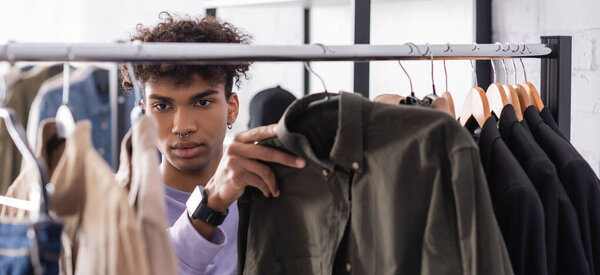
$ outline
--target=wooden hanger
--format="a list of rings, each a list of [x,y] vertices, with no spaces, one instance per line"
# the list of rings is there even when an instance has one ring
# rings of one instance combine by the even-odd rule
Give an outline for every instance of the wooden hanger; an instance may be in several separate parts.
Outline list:
[[[544,107],[544,105],[539,93],[535,86],[530,82],[526,82],[521,85],[523,86],[531,101],[532,105],[534,105],[537,109],[539,113]]]
[[[528,107],[532,105],[531,100],[524,87],[520,84],[514,84],[516,85],[512,85],[512,86],[516,92],[519,99],[520,104],[521,108],[521,112],[525,112],[523,111]]]
[[[505,84],[502,85],[502,87],[508,100],[508,103],[512,105],[515,111],[516,116],[518,120],[518,121],[522,121],[523,117],[523,113],[522,112],[518,95],[516,91],[512,86],[508,84],[508,72],[506,68],[505,60],[503,59],[501,60],[505,74]],[[516,82],[516,70],[515,72],[515,84]],[[509,48],[507,49],[510,49],[510,45],[509,43]]]
[[[501,86],[503,87],[507,97],[508,101],[513,107],[515,111],[517,117],[519,121],[522,121],[523,117],[523,112],[521,108],[521,103],[518,94],[516,90],[513,86],[508,84],[505,84]]]
[[[455,106],[454,103],[451,93],[447,91],[446,91],[442,93],[442,97],[446,99],[448,105],[449,113],[453,118],[456,118]]]
[[[454,118],[456,118],[456,114],[455,110],[454,101],[452,96],[448,89],[448,80],[446,64],[445,59],[443,61],[445,77],[445,81],[446,85],[445,92],[442,93],[442,97],[446,99],[448,106],[448,110],[450,115]],[[450,48],[450,43],[447,43],[448,49],[445,51],[452,51],[451,46]]]
[[[491,112],[496,115],[499,119],[503,108],[508,104],[509,104],[508,99],[505,93],[502,85],[497,83],[492,83],[486,91],[487,98],[489,103]]]
[[[523,70],[525,81],[521,86],[523,87],[528,96],[530,100],[532,105],[536,106],[536,107],[539,113],[544,107],[543,101],[541,99],[540,95],[535,87],[532,83],[527,80],[526,71],[524,64],[521,58],[519,59],[523,68]],[[523,52],[526,48],[529,50],[526,44],[522,42],[523,46]]]
[[[464,127],[470,118],[473,117],[481,128],[485,122],[491,115],[489,102],[485,92],[484,92],[482,88],[478,87],[477,80],[477,75],[472,60],[470,60],[471,67],[474,74],[476,83],[475,87],[470,89],[466,96],[461,112],[459,119],[459,123]],[[477,46],[475,43],[475,49]]]
[[[482,127],[485,122],[491,115],[489,102],[485,92],[479,87],[475,87],[470,89],[466,96],[463,106],[459,121],[462,126],[465,126],[468,120],[472,117],[476,120],[479,126]]]
[[[493,71],[494,81],[488,88],[486,91],[486,93],[490,106],[491,112],[496,115],[499,119],[503,108],[508,104],[508,100],[501,84],[498,84],[496,78],[496,72],[495,65],[492,58],[490,61],[492,66]]]
[[[517,84],[517,70],[514,59],[511,59],[511,60],[513,64],[514,74],[514,78],[515,84],[510,86],[514,89],[517,94],[518,100],[520,104],[520,108],[521,116],[526,108],[532,105],[530,98],[522,84]],[[524,74],[526,74],[525,72],[524,70]],[[515,109],[516,111],[516,107],[515,105]],[[518,47],[517,50],[518,52]]]

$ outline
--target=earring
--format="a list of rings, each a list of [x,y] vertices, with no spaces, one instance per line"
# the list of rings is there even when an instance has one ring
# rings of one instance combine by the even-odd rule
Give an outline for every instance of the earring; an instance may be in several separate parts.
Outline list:
[[[230,131],[233,127],[233,125],[231,124],[227,124],[227,127]]]

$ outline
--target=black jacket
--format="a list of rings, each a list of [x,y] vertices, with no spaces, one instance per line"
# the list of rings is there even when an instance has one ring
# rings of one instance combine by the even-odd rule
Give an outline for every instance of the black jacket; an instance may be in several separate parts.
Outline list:
[[[551,113],[547,107],[546,107],[541,110],[539,114],[543,121],[555,132],[562,138],[567,141],[569,140],[560,130]]]
[[[559,179],[554,165],[532,137],[524,129],[517,119],[513,107],[509,104],[502,110],[499,125],[501,136],[528,175],[531,181],[537,190],[545,210],[545,223],[548,271],[550,275],[559,274],[590,274],[589,267],[584,251],[576,212],[566,192]]]
[[[501,138],[497,126],[495,117],[490,117],[483,126],[479,141],[481,159],[487,180],[495,214],[507,247],[513,268],[514,274],[547,274],[546,242],[544,223],[544,212],[542,204],[534,186],[517,160]]]
[[[592,274],[600,274],[600,184],[596,175],[589,165],[571,144],[564,139],[548,126],[539,115],[536,108],[532,106],[526,109],[524,116],[532,131],[537,142],[552,161],[557,169],[558,175],[569,197],[577,212],[583,244]]]

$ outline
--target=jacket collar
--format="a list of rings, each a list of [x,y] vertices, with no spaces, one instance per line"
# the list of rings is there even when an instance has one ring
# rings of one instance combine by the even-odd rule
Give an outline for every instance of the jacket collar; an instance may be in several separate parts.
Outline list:
[[[362,171],[363,163],[363,102],[365,99],[358,95],[352,93],[340,92],[338,106],[338,116],[336,137],[328,159],[321,159],[317,158],[309,143],[308,139],[304,135],[290,131],[293,122],[303,118],[307,111],[309,103],[316,101],[325,97],[325,93],[313,94],[305,97],[296,101],[290,105],[279,122],[278,129],[278,136],[284,147],[301,157],[316,163],[332,171],[336,165],[341,167],[348,171]]]
[[[505,141],[509,142],[511,141],[506,139],[510,137],[511,129],[514,127],[512,126],[519,123],[519,122],[517,118],[513,107],[511,104],[508,104],[502,109],[499,122],[499,130],[501,133],[502,138],[506,140]]]
[[[498,130],[496,117],[492,116],[487,119],[482,128],[479,141],[479,144],[481,155],[482,164],[486,173],[489,174],[489,170],[491,166],[491,162],[493,150],[493,147],[496,141],[501,140],[500,132]]]
[[[536,131],[538,126],[540,123],[544,123],[543,120],[540,116],[535,106],[532,105],[525,109],[524,115],[524,119],[526,120],[529,127],[532,131]]]

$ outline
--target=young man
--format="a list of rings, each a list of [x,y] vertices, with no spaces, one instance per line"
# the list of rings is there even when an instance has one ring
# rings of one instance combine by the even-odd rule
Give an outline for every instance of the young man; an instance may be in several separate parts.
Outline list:
[[[236,120],[239,108],[239,100],[232,88],[248,70],[249,65],[205,65],[143,64],[134,66],[134,72],[144,91],[144,98],[141,103],[147,115],[154,117],[158,123],[159,150],[162,154],[161,170],[163,177],[167,199],[167,211],[170,227],[168,231],[177,257],[180,274],[235,274],[237,261],[237,225],[238,217],[236,201],[243,193],[246,185],[260,189],[266,197],[278,197],[279,193],[273,172],[259,161],[273,162],[301,169],[306,165],[304,160],[267,147],[256,145],[256,141],[276,136],[275,125],[261,127],[236,135],[232,144],[224,152],[223,141],[227,130]],[[174,18],[165,12],[161,23],[151,28],[138,25],[137,32],[131,39],[146,42],[196,42],[219,43],[249,43],[250,38],[228,23],[221,23],[215,17],[195,18]],[[125,88],[132,88],[126,69],[121,69]]]

